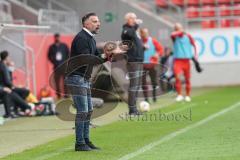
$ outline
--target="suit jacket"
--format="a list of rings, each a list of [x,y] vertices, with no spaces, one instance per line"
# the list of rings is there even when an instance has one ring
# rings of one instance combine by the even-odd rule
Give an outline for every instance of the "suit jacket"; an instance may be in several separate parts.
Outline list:
[[[58,67],[60,65],[66,61],[69,57],[69,49],[65,43],[61,43],[58,45],[56,45],[55,43],[53,44],[49,47],[48,54],[48,58],[50,62],[54,65],[54,68]],[[57,53],[60,54],[61,54],[62,59],[60,60],[57,59]]]
[[[144,56],[143,44],[142,43],[136,32],[138,25],[132,27],[126,24],[123,26],[121,37],[122,41],[128,41],[132,43],[131,48],[127,51],[128,61],[131,62],[143,62]]]
[[[101,55],[96,46],[96,42],[94,38],[88,33],[84,30],[81,30],[75,37],[73,40],[71,47],[70,60],[69,58],[67,69],[67,74],[68,76],[70,72],[70,75],[79,75],[83,76],[87,79],[88,79],[92,76],[91,75],[93,69],[93,66],[97,64],[103,63],[107,60],[102,58],[101,59]]]

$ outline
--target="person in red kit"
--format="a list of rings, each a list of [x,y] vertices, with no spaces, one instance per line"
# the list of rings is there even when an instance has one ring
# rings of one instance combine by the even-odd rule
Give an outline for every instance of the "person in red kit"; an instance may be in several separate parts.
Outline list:
[[[190,95],[191,87],[190,76],[191,78],[191,73],[190,67],[191,69],[190,62],[193,57],[196,61],[197,60],[197,56],[196,47],[194,40],[191,35],[185,32],[181,24],[177,23],[176,23],[174,27],[175,31],[171,33],[171,37],[173,41],[173,52],[174,62],[174,66],[173,68],[176,81],[175,86],[178,96],[176,97],[176,101],[179,102],[185,99],[186,100],[184,101],[190,102],[191,100]],[[183,96],[181,90],[181,81],[180,77],[183,72],[183,76],[184,74],[186,85],[186,94],[185,98]],[[192,49],[192,48],[194,48],[194,54]]]
[[[141,29],[140,30],[140,34],[144,47],[144,63],[143,67],[144,71],[144,75],[142,77],[142,87],[144,91],[143,94],[144,92],[145,101],[148,101],[148,94],[147,75],[149,74],[151,80],[152,86],[153,103],[154,102],[156,102],[156,89],[158,80],[157,79],[157,71],[158,66],[157,65],[159,61],[159,56],[162,56],[163,52],[163,48],[162,46],[156,39],[149,36],[149,32],[147,28],[143,28]]]

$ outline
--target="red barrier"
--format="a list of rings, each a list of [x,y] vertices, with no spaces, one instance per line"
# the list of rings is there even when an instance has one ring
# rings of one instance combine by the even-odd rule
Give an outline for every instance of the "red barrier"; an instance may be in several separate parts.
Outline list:
[[[36,80],[36,84],[37,96],[39,97],[40,92],[41,88],[45,87],[46,86],[50,87],[49,84],[49,77],[51,74],[53,70],[53,66],[52,65],[48,60],[47,55],[49,46],[54,42],[53,36],[52,34],[36,33],[25,33],[25,45],[33,49],[35,57],[35,66]],[[70,47],[73,37],[73,35],[61,35],[61,41],[64,42]],[[51,95],[54,96],[55,96],[55,94],[51,88]],[[29,88],[33,91],[33,87]],[[31,86],[33,86],[32,83]]]

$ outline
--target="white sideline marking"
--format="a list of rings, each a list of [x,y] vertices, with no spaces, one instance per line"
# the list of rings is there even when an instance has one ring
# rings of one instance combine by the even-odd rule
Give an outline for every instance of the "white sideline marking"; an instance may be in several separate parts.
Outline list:
[[[182,107],[178,109],[165,113],[167,114],[171,114],[179,112],[187,109],[190,108],[197,106],[197,104],[195,103],[191,103],[193,104],[187,105],[184,107]]]
[[[236,108],[240,105],[240,102],[238,102],[221,111],[211,115],[204,119],[186,127],[170,134],[162,138],[155,142],[153,142],[149,144],[144,146],[136,151],[126,155],[118,159],[119,160],[128,160],[133,158],[145,152],[150,150],[155,147],[163,143],[172,139],[181,134],[188,132],[190,130],[200,126],[228,112]]]

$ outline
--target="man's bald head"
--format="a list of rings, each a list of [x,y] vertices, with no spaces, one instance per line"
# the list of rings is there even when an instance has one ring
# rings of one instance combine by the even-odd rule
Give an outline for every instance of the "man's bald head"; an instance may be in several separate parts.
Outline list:
[[[141,28],[140,31],[140,35],[142,39],[145,39],[149,37],[149,30],[146,28]]]
[[[125,19],[126,23],[130,26],[132,26],[136,25],[136,21],[137,17],[135,13],[131,12],[130,12],[125,15]]]
[[[137,17],[135,13],[131,12],[130,12],[126,14],[125,15],[125,20],[126,24],[128,24],[130,26],[134,26],[138,23],[140,22],[137,22],[141,20],[137,19]]]
[[[174,26],[174,30],[177,31],[184,31],[183,27],[180,23],[176,23]]]

